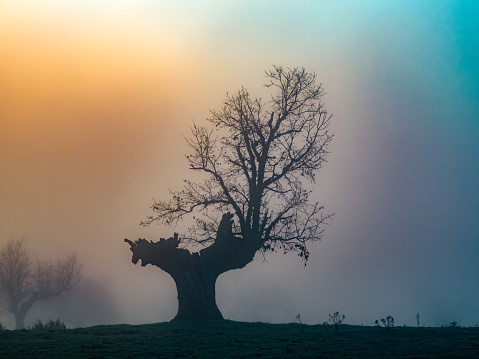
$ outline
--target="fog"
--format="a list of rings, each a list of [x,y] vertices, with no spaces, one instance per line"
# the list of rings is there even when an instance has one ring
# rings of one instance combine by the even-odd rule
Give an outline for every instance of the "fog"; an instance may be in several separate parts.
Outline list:
[[[346,323],[372,325],[374,321],[392,314],[397,325],[415,325],[415,316],[419,311],[423,325],[442,325],[456,320],[461,326],[479,323],[479,263],[479,69],[478,5],[448,1],[402,1],[234,2],[206,2],[98,1],[69,2],[53,1],[0,1],[0,242],[0,246],[11,238],[26,237],[28,248],[42,259],[76,251],[85,269],[85,282],[78,292],[39,304],[27,317],[27,321],[59,317],[71,326],[113,323],[146,323],[172,320],[177,310],[176,290],[172,279],[158,268],[132,265],[130,251],[123,238],[154,240],[187,230],[187,222],[172,228],[160,226],[143,227],[138,224],[149,214],[153,198],[166,199],[170,190],[180,189],[184,178],[193,179],[184,156],[189,152],[183,138],[193,122],[204,123],[210,109],[219,107],[227,92],[234,92],[243,85],[256,96],[268,97],[263,71],[274,65],[301,66],[317,74],[327,93],[323,101],[333,115],[332,130],[335,135],[328,160],[318,177],[313,196],[334,216],[322,241],[310,245],[311,256],[306,268],[295,254],[259,256],[245,268],[220,275],[217,284],[217,305],[227,319],[246,321],[293,322],[298,313],[306,324],[323,323],[335,310],[346,315]]]

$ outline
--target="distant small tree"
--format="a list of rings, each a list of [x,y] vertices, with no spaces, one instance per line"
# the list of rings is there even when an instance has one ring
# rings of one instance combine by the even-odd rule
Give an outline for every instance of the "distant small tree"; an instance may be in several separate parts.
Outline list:
[[[339,325],[341,325],[345,319],[346,318],[345,315],[340,315],[339,312],[334,312],[333,314],[329,314],[329,318],[328,322],[329,324],[334,326],[335,330],[336,335],[338,332]]]
[[[74,288],[78,285],[81,279],[82,267],[77,258],[76,254],[69,254],[63,258],[59,258],[55,261],[50,260],[46,261],[34,260],[32,256],[27,252],[24,239],[12,239],[3,246],[0,251],[0,294],[1,304],[6,307],[6,311],[12,313],[15,318],[16,325],[16,329],[23,329],[26,315],[28,312],[37,301],[46,299],[53,296],[57,296]]]
[[[417,327],[420,327],[420,314],[418,313],[417,312],[416,317]]]

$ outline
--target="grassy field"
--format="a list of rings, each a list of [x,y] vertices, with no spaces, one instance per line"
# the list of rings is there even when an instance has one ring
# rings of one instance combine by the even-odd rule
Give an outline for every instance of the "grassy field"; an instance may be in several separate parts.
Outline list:
[[[410,328],[396,327],[388,331],[384,328],[341,325],[336,335],[333,327],[318,325],[249,323],[229,321],[218,322],[212,321],[195,321],[191,322],[162,323],[143,325],[114,325],[51,331],[7,331],[0,333],[0,358],[191,358],[445,358],[479,358],[479,328]]]

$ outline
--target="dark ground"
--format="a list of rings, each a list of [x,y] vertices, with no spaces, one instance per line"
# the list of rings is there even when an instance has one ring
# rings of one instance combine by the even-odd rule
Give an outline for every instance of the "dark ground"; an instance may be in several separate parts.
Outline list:
[[[320,325],[281,324],[250,323],[227,321],[194,321],[190,322],[165,323],[142,325],[119,325],[101,326],[53,331],[7,331],[0,333],[0,358],[182,358],[394,358],[479,358],[479,328],[424,328],[396,327],[388,331],[384,328],[341,325],[336,335],[333,327]]]

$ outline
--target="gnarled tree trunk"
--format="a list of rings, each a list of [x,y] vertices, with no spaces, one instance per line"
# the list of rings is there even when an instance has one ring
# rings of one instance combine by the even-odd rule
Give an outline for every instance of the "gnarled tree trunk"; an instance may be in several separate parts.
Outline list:
[[[15,326],[16,330],[24,329],[24,324],[26,316],[28,312],[36,301],[39,299],[39,294],[38,292],[34,292],[29,298],[26,302],[23,303],[19,306],[14,303],[10,303],[11,307],[11,312],[14,316],[16,325]]]
[[[27,312],[26,311],[22,311],[18,310],[13,312],[15,319],[15,329],[17,330],[24,329],[24,323]]]
[[[188,269],[174,274],[173,277],[177,288],[179,305],[177,314],[174,320],[191,319],[224,319],[216,304],[215,295],[215,287],[217,276],[211,274],[204,270],[199,261],[192,257],[191,264]]]
[[[178,248],[180,241],[177,234],[167,239],[162,239],[158,242],[152,242],[141,238],[135,241],[125,240],[130,246],[132,253],[132,261],[135,265],[140,259],[142,267],[148,264],[157,266],[172,276],[176,284],[178,295],[178,313],[173,320],[204,319],[224,319],[216,304],[215,285],[219,275],[229,270],[242,268],[252,261],[257,250],[261,248],[263,241],[234,237],[231,230],[231,214],[224,214],[220,224],[216,240],[212,245],[196,253],[192,253],[183,248]]]

